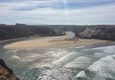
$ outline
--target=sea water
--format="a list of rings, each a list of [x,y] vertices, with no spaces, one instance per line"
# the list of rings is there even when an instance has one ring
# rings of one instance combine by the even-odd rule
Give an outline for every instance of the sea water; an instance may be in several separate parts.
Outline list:
[[[59,48],[54,48],[34,49],[16,50],[10,50],[4,49],[2,48],[3,44],[0,49],[1,53],[0,52],[0,57],[4,59],[8,66],[13,69],[14,73],[18,75],[21,79],[28,80],[40,80],[40,79],[44,80],[53,80],[53,78],[54,76],[55,78],[54,80],[92,80],[115,80],[115,45],[110,45],[92,46],[83,46],[77,47]],[[62,77],[61,73],[64,73],[63,78],[64,79],[60,78]],[[45,72],[45,76],[43,75],[41,79],[41,74],[43,74],[44,74]],[[70,79],[68,78],[69,75],[72,78]],[[47,76],[50,76],[50,78],[48,79]],[[51,75],[53,75],[53,76],[52,78]],[[45,79],[42,79],[43,77]],[[58,74],[59,73],[61,74]],[[69,74],[66,74],[67,73]]]

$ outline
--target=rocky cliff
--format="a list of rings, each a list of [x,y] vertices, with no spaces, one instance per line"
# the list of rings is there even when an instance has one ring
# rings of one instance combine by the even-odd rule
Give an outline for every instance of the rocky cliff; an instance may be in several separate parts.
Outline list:
[[[0,60],[0,80],[20,80],[13,72],[4,62],[1,58]]]
[[[88,27],[82,32],[79,33],[79,37],[82,38],[96,39],[100,39],[109,40],[115,40],[115,27],[111,27],[107,26],[99,27],[100,26],[96,27],[89,27],[91,28]]]

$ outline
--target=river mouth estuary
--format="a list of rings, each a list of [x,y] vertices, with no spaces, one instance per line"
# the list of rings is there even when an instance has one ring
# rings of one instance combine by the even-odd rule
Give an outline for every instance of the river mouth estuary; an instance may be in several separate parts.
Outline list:
[[[3,58],[10,68],[13,69],[14,73],[19,76],[22,80],[24,79],[25,80],[115,80],[115,75],[114,77],[115,72],[114,67],[115,69],[115,47],[113,44],[115,43],[108,44],[104,44],[89,46],[70,47],[62,48],[43,48],[18,50],[14,49],[10,50],[11,49],[3,49],[2,47],[4,46],[5,42],[3,43],[1,43],[1,49],[0,47],[1,53],[0,55],[2,59]]]
[[[115,0],[0,0],[0,80],[115,80]]]

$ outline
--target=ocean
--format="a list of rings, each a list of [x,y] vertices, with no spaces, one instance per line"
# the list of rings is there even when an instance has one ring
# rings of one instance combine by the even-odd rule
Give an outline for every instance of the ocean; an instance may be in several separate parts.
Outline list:
[[[86,46],[73,47],[57,48],[47,48],[31,49],[17,50],[13,50],[3,49],[3,46],[13,41],[7,41],[5,42],[1,42],[0,45],[0,58],[4,59],[8,66],[12,69],[13,69],[14,73],[20,77],[21,79],[28,80],[115,80],[115,47],[114,43],[108,44],[101,44]]]

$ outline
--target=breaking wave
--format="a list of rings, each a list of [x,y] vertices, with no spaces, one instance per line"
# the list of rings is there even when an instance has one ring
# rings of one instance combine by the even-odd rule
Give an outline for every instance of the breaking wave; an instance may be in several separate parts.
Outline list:
[[[85,80],[115,80],[115,69],[114,71],[115,68],[115,64],[114,66],[115,62],[115,55],[111,55],[113,56],[109,56],[102,58],[95,62],[91,65],[88,67],[90,68],[88,68],[84,71],[80,71],[76,76],[77,80],[82,80],[80,79]]]
[[[6,52],[7,56],[6,56],[8,60],[11,63],[8,65],[15,65],[13,66],[12,66],[16,74],[21,75],[19,76],[24,77],[25,80],[53,80],[53,76],[54,78],[55,76],[55,80],[62,80],[62,77],[64,77],[63,80],[69,80],[73,79],[78,80],[115,80],[115,64],[115,46],[108,46],[93,48],[85,48],[85,46],[81,46],[81,47],[68,48],[48,49],[38,49],[20,50],[10,50]],[[66,75],[64,76],[60,76],[62,75]],[[56,78],[56,75],[57,76],[59,77]],[[69,73],[66,72],[70,71],[69,72]],[[50,78],[47,77],[50,76]],[[67,78],[70,77],[70,79]],[[59,73],[60,75],[58,75]],[[17,70],[18,69],[20,70]],[[61,74],[62,73],[64,74]]]

